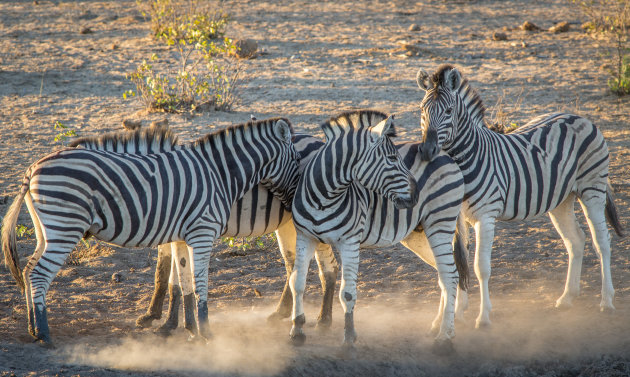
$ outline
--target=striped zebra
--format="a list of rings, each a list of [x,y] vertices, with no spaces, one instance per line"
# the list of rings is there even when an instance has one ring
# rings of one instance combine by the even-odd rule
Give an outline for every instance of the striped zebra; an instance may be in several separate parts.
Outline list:
[[[395,147],[389,138],[395,134],[392,118],[375,111],[356,111],[342,114],[321,125],[326,137],[326,143],[308,164],[300,178],[293,204],[293,217],[297,232],[295,265],[290,280],[294,303],[292,316],[293,324],[290,334],[292,341],[298,345],[305,341],[303,299],[307,269],[315,249],[322,243],[328,244],[339,253],[342,263],[342,280],[339,297],[345,314],[344,352],[352,352],[356,338],[353,316],[357,293],[356,282],[360,248],[389,246],[400,242],[437,269],[442,293],[438,315],[433,324],[434,329],[439,327],[435,351],[448,352],[452,349],[451,339],[454,335],[454,307],[458,280],[464,283],[468,275],[465,254],[460,248],[455,256],[452,244],[464,191],[463,178],[456,164],[444,153],[430,163],[422,162],[418,153],[419,143],[408,143]]]
[[[121,246],[134,247],[154,246],[174,241],[184,241],[193,257],[194,280],[199,334],[205,337],[208,329],[207,294],[208,264],[214,239],[221,234],[228,220],[233,203],[246,192],[260,183],[278,196],[285,206],[290,205],[298,178],[298,156],[291,141],[293,131],[289,121],[282,117],[235,126],[207,135],[192,143],[176,147],[171,151],[152,154],[131,154],[79,148],[66,148],[40,159],[27,170],[20,191],[3,220],[2,241],[5,260],[18,284],[25,291],[28,313],[29,333],[46,345],[51,344],[45,299],[48,288],[67,256],[82,237],[89,236]],[[19,266],[15,233],[15,225],[23,200],[28,206],[38,240],[36,249],[22,273]]]
[[[619,236],[623,233],[617,214],[608,177],[609,157],[607,145],[601,132],[589,120],[572,114],[558,113],[542,115],[507,135],[495,133],[484,126],[484,106],[477,93],[453,66],[443,65],[431,76],[421,69],[417,75],[417,84],[426,92],[421,105],[421,125],[424,135],[423,160],[431,160],[442,148],[456,161],[464,176],[466,193],[463,208],[466,219],[475,228],[476,240],[475,271],[480,284],[481,296],[480,313],[476,321],[476,327],[491,325],[489,316],[491,308],[488,285],[491,270],[490,261],[496,220],[519,220],[528,219],[547,213],[565,243],[569,257],[569,265],[565,291],[556,303],[556,307],[570,307],[574,298],[578,295],[585,236],[575,217],[574,204],[577,198],[585,214],[601,264],[602,278],[602,296],[600,306],[602,310],[612,310],[614,292],[610,269],[610,238],[606,224],[606,217]]]
[[[288,278],[292,270],[295,256],[295,244],[296,234],[290,211],[281,201],[262,185],[259,185],[248,192],[234,204],[230,212],[230,216],[222,237],[247,237],[264,235],[275,231],[279,246],[287,271],[287,280],[276,310],[270,315],[269,320],[277,320],[291,316],[292,295],[288,286]],[[195,329],[192,288],[185,283],[188,279],[188,269],[179,271],[178,267],[189,265],[186,257],[176,260],[177,248],[186,246],[176,242],[158,246],[158,260],[155,275],[155,284],[151,302],[146,313],[138,318],[136,322],[138,327],[146,328],[151,326],[152,321],[161,318],[163,304],[167,290],[170,297],[166,321],[156,330],[166,336],[179,325],[179,308],[184,297],[184,320],[185,328],[194,333]],[[316,256],[323,293],[322,306],[318,319],[318,326],[329,327],[332,321],[332,303],[338,269],[338,264],[329,246],[318,250]],[[306,135],[295,135],[292,140],[300,157],[301,170],[323,143],[316,138]],[[96,143],[86,143],[82,141],[76,144],[89,148]],[[98,143],[96,147],[101,148],[104,143]],[[183,287],[180,287],[180,279],[184,282]],[[182,275],[179,279],[178,274]]]

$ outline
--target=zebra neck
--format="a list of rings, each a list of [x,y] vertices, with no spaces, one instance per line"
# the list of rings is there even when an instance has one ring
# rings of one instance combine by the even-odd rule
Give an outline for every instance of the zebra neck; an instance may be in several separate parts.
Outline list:
[[[248,191],[259,184],[265,173],[264,167],[267,166],[271,159],[264,151],[267,149],[255,147],[249,150],[259,150],[259,154],[250,153],[250,151],[233,148],[238,144],[227,141],[220,141],[218,142],[205,144],[202,149],[205,153],[210,161],[214,163],[214,169],[218,177],[218,183],[224,186],[223,192],[226,196],[226,202],[233,203],[238,200]]]
[[[477,171],[480,160],[487,164],[492,165],[492,161],[496,158],[497,146],[500,142],[501,135],[494,132],[484,127],[480,127],[469,123],[464,126],[460,126],[460,128],[452,143],[444,149],[458,164],[464,175],[472,171]]]
[[[311,180],[311,184],[303,186],[303,191],[308,203],[315,209],[319,210],[337,207],[343,205],[345,198],[348,194],[348,189],[352,186],[354,179],[353,174],[353,167],[360,156],[347,150],[343,151],[331,146],[326,146],[322,150],[314,159],[305,173],[305,176]]]

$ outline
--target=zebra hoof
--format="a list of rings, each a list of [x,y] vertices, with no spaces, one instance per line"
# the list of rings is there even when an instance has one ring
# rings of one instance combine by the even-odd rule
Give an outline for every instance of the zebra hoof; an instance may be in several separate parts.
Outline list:
[[[341,347],[341,349],[339,353],[339,357],[346,360],[353,360],[357,358],[357,350],[354,344],[348,342],[344,342]]]
[[[136,323],[136,327],[139,328],[143,329],[152,327],[152,324],[153,320],[160,319],[155,317],[151,314],[146,314],[137,318]]]
[[[321,318],[317,321],[316,326],[316,330],[321,333],[325,333],[330,331],[332,324],[332,318],[327,317],[329,318]]]
[[[289,317],[290,315],[290,313],[286,315],[283,314],[277,311],[276,311],[272,313],[267,317],[267,322],[270,323],[276,323],[280,322],[284,319]]]
[[[571,301],[571,300],[561,298],[556,301],[555,306],[558,309],[564,311],[571,309],[573,305]]]
[[[601,308],[600,306],[600,311],[605,314],[607,314],[609,315],[614,313],[615,312],[615,308],[614,307],[602,306]]]
[[[455,350],[451,339],[446,339],[444,340],[435,340],[432,346],[431,350],[433,354],[440,356],[447,356],[451,355],[455,353]]]
[[[205,336],[199,335],[189,335],[188,339],[186,340],[190,343],[193,343],[201,345],[208,345],[210,342],[210,338]]]
[[[298,347],[303,346],[306,340],[306,336],[300,329],[299,331],[293,332],[290,335],[290,341],[293,346],[296,346]]]
[[[175,328],[172,326],[168,325],[168,327],[166,324],[159,327],[155,330],[155,334],[159,335],[163,337],[167,337],[171,336],[172,332]]]
[[[491,329],[492,325],[491,321],[488,319],[484,320],[477,320],[476,323],[475,328],[479,330],[487,330]]]
[[[39,345],[41,347],[47,349],[56,349],[56,346],[52,342],[51,340],[35,339],[34,342],[35,343]]]
[[[428,335],[434,337],[438,335],[440,328],[439,326],[432,326],[430,330],[428,331]]]

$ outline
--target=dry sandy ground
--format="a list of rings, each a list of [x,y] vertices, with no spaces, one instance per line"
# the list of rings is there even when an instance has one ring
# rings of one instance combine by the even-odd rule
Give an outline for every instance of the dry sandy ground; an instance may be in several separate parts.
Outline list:
[[[546,217],[525,223],[499,224],[493,255],[493,275],[490,286],[494,305],[492,328],[483,332],[472,329],[480,297],[473,278],[467,322],[457,324],[456,355],[439,357],[430,354],[431,337],[426,334],[439,300],[435,273],[402,247],[363,252],[360,270],[360,294],[357,308],[358,354],[356,360],[344,360],[336,356],[342,335],[341,310],[336,301],[333,330],[320,334],[312,327],[320,294],[315,273],[309,279],[306,346],[295,350],[287,344],[289,321],[272,328],[265,321],[283,285],[284,269],[274,244],[240,255],[220,244],[211,266],[211,321],[216,335],[209,345],[187,344],[183,330],[167,341],[147,330],[136,330],[133,324],[149,303],[156,251],[113,249],[76,265],[64,266],[48,294],[49,320],[58,349],[49,351],[32,344],[26,330],[25,304],[6,268],[0,268],[0,375],[99,376],[146,375],[344,375],[599,376],[630,375],[630,240],[612,236],[612,269],[617,311],[609,315],[599,313],[600,272],[598,260],[589,244],[583,265],[582,293],[570,311],[556,311],[552,305],[563,289],[567,260],[562,243]],[[256,39],[268,54],[245,63],[249,79],[242,93],[242,103],[231,113],[215,112],[192,116],[168,115],[171,127],[187,141],[220,127],[257,117],[288,116],[298,130],[318,133],[317,124],[342,110],[369,107],[396,113],[402,141],[419,138],[417,105],[422,97],[413,80],[419,66],[431,71],[444,62],[456,63],[479,91],[489,109],[502,97],[511,120],[522,124],[539,113],[560,110],[585,114],[600,126],[610,144],[612,180],[623,225],[630,229],[630,98],[619,99],[605,90],[606,73],[600,68],[606,61],[596,42],[578,28],[585,19],[566,1],[446,1],[329,2],[244,0],[225,2],[232,17],[229,36]],[[149,25],[140,15],[134,1],[30,1],[0,1],[0,203],[0,214],[5,212],[28,165],[61,144],[53,141],[55,120],[75,128],[82,137],[120,129],[121,119],[157,120],[164,114],[144,114],[137,102],[122,100],[122,92],[132,87],[123,75],[154,52],[167,59],[169,51],[149,38]],[[527,19],[545,30],[559,21],[571,22],[568,33],[528,32],[515,29]],[[417,45],[419,56],[403,57],[400,40]],[[19,241],[21,256],[31,255],[34,239]],[[495,30],[507,33],[508,41],[493,41],[490,37]],[[109,277],[119,271],[125,279],[115,285]],[[18,222],[31,226],[25,210]],[[407,31],[412,22],[420,25],[420,31]],[[85,26],[92,28],[92,34],[78,33]]]

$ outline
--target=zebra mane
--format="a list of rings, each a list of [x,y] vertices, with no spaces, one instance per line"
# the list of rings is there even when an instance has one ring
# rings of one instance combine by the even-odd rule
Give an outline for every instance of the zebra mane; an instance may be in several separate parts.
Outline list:
[[[387,118],[389,116],[385,113],[380,111],[368,109],[364,109],[362,110],[352,110],[343,112],[336,116],[332,117],[320,126],[325,134],[327,140],[331,140],[343,133],[348,129],[361,129],[374,126],[379,122]],[[393,124],[386,135],[387,137],[395,137],[396,133]]]
[[[101,150],[119,153],[142,154],[152,154],[171,151],[178,149],[177,138],[168,128],[158,127],[150,127],[152,128],[143,129],[130,132],[126,131],[114,132],[94,137],[84,137],[76,139],[69,144],[70,147],[78,147],[93,150]]]
[[[485,118],[485,107],[480,96],[474,88],[470,84],[467,79],[462,76],[461,79],[461,83],[458,91],[459,95],[466,104],[466,107],[469,113],[470,120],[472,124],[481,127],[485,127],[484,116]],[[446,84],[446,73],[451,70],[456,69],[453,65],[443,63],[431,77],[434,87],[438,89]],[[439,95],[439,89],[432,92],[435,96]]]
[[[281,117],[272,118],[263,120],[251,120],[246,123],[229,126],[205,135],[191,143],[193,147],[202,147],[212,143],[216,138],[225,137],[232,137],[232,135],[241,134],[245,134],[249,132],[253,129],[264,128],[268,128],[272,129],[277,122],[281,120],[288,124],[292,136],[296,134],[290,121],[286,118]]]

